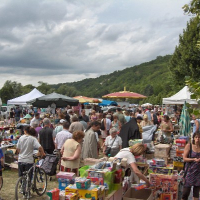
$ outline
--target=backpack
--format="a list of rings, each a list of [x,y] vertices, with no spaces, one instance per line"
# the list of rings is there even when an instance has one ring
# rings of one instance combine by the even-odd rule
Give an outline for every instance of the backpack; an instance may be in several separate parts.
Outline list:
[[[59,159],[58,158],[56,155],[46,155],[46,156],[41,166],[42,170],[43,168],[44,170],[45,171],[47,175],[52,176],[56,174],[56,170]]]

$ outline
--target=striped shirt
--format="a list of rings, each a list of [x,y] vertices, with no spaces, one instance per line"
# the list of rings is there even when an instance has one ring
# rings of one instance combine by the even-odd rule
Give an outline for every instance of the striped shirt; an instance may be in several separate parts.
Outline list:
[[[67,139],[71,139],[72,137],[72,135],[68,130],[64,129],[63,130],[57,133],[55,140],[55,144],[57,145],[57,149],[59,149],[60,150]]]

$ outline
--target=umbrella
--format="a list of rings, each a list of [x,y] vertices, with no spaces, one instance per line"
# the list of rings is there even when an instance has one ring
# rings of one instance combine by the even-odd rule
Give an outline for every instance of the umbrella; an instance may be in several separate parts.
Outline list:
[[[72,98],[79,100],[79,103],[87,103],[85,102],[90,103],[100,103],[101,101],[99,99],[93,98],[82,96],[76,96]]]
[[[130,92],[131,91],[126,91],[125,87],[124,90],[125,91],[123,91],[112,93],[102,96],[102,98],[129,98],[138,99],[147,98],[147,97],[138,93]]]
[[[77,106],[79,102],[79,101],[73,98],[63,95],[59,94],[54,92],[54,93],[49,94],[32,100],[27,102],[28,103],[29,103],[36,107],[45,108],[52,105],[52,104],[56,104],[56,106],[57,108],[62,107],[66,107],[68,105],[73,106]]]
[[[24,119],[28,119],[32,118],[32,116],[28,114],[26,114],[26,117],[25,115]]]
[[[191,130],[190,117],[187,109],[186,102],[185,102],[182,110],[180,119],[179,124],[181,128],[180,131],[181,129],[181,135],[188,136],[190,134]]]

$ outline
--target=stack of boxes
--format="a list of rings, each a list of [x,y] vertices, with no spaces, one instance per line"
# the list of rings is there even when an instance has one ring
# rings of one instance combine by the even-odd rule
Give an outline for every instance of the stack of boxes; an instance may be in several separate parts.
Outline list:
[[[154,154],[155,158],[159,158],[165,160],[165,163],[167,166],[168,162],[169,153],[171,146],[172,145],[166,144],[159,144],[155,146],[155,152]]]
[[[72,185],[69,185],[69,186],[65,188],[65,194],[66,196],[73,193],[73,194],[77,194],[75,195],[79,197],[77,198],[92,200],[98,200],[103,199],[101,200],[105,199],[105,186],[100,186],[92,185],[88,188],[86,187],[87,189],[78,189],[76,184]],[[79,181],[78,183],[80,183]],[[79,186],[81,186],[80,184]],[[84,187],[85,188],[85,184]]]
[[[174,167],[177,168],[183,168],[184,164],[183,161],[183,157],[184,149],[186,145],[187,141],[186,137],[185,139],[176,139],[176,157],[174,157],[173,162]]]
[[[65,189],[68,185],[76,183],[75,182],[75,173],[64,172],[60,172],[55,176],[58,178],[59,188],[61,190],[65,190]]]

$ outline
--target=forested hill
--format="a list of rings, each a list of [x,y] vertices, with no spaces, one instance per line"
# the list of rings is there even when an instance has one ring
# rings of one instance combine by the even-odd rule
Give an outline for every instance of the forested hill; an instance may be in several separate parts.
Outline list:
[[[114,71],[113,73],[95,78],[83,79],[85,80],[75,82],[55,85],[51,85],[56,89],[63,85],[71,86],[75,88],[79,91],[79,95],[94,97],[101,97],[108,93],[120,91],[124,90],[124,85],[126,88],[126,90],[134,92],[140,93],[147,96],[154,96],[151,98],[158,98],[153,100],[159,103],[163,95],[168,95],[171,90],[170,85],[169,71],[168,66],[171,55],[164,56],[159,56],[154,60],[136,66],[130,67],[120,71]]]

